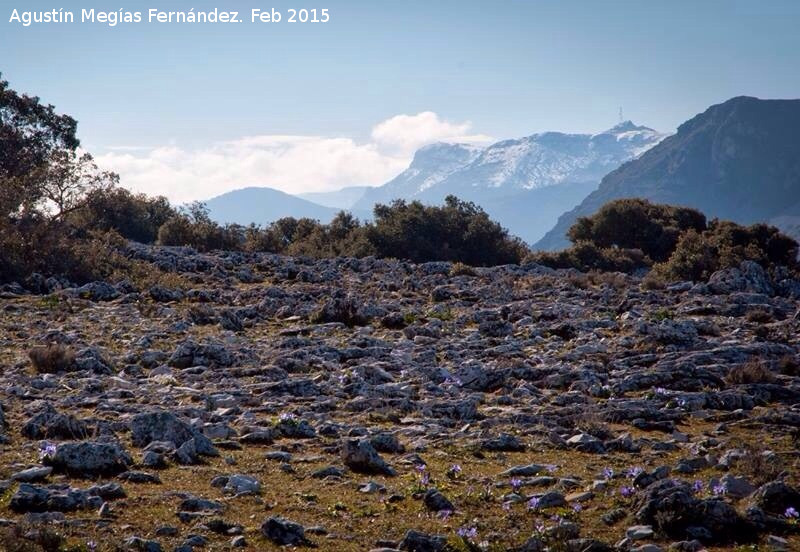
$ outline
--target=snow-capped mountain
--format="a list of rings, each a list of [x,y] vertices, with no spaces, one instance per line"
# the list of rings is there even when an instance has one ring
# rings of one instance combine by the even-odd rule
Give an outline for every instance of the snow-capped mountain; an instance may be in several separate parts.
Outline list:
[[[500,189],[506,193],[525,190],[532,190],[565,183],[599,182],[603,176],[624,162],[637,156],[660,141],[664,137],[652,129],[626,121],[605,132],[597,134],[567,134],[556,132],[542,133],[519,139],[501,141],[486,148],[469,163],[452,172],[433,189],[423,190],[418,194],[432,200],[452,193],[459,195],[472,195],[475,191],[465,191],[465,187],[480,190]]]
[[[444,180],[453,173],[469,165],[483,151],[478,147],[466,144],[435,143],[419,149],[415,154],[409,168],[387,183],[379,187],[367,189],[359,201],[355,203],[354,208],[359,209],[371,210],[376,203],[388,203],[395,199],[410,199],[435,186]]]
[[[664,135],[650,128],[625,121],[604,132],[596,134],[571,134],[548,132],[517,139],[501,141],[484,148],[461,144],[435,144],[419,149],[408,169],[383,186],[368,190],[353,207],[367,211],[376,203],[387,203],[394,199],[420,200],[427,203],[438,203],[451,194],[477,203],[513,233],[533,244],[555,223],[559,215],[573,207],[596,188],[603,176],[639,155],[662,140]]]

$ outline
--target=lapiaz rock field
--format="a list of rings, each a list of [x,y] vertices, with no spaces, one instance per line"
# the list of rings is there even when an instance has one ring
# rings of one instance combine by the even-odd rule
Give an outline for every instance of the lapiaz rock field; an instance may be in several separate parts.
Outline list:
[[[481,269],[447,262],[413,263],[367,257],[314,260],[266,253],[212,252],[128,243],[125,254],[190,285],[138,287],[129,281],[99,281],[76,287],[53,277],[2,286],[0,349],[2,404],[2,526],[7,543],[57,542],[55,550],[276,550],[282,547],[351,551],[515,550],[519,551],[800,550],[797,438],[800,434],[799,281],[750,262],[716,272],[705,282],[683,282],[649,290],[638,276],[549,268],[532,262]]]

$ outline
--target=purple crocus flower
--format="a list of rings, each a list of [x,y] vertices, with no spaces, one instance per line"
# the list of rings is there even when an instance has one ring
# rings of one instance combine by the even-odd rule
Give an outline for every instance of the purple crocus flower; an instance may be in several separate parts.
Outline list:
[[[538,508],[540,502],[540,498],[533,496],[528,500],[527,504],[527,508],[530,510],[534,510]]]
[[[457,530],[457,534],[461,537],[465,539],[473,539],[477,538],[478,533],[476,527],[466,528],[467,527],[462,527]]]
[[[726,494],[727,490],[724,484],[720,483],[713,486],[712,491],[714,495],[719,496]]]
[[[796,518],[800,517],[800,514],[796,508],[790,506],[786,509],[783,516],[789,519],[798,519]]]
[[[518,491],[522,484],[521,480],[517,478],[512,478],[510,482],[510,484],[512,488],[515,492]]]
[[[644,471],[641,467],[635,466],[631,467],[628,471],[628,476],[633,479],[634,479]]]
[[[579,513],[581,512],[583,508],[581,504],[577,503],[573,505],[572,508],[574,512]]]
[[[699,493],[703,490],[704,486],[704,485],[703,481],[698,479],[699,480],[695,480],[692,486],[692,488],[695,493]]]
[[[613,478],[614,474],[614,470],[609,467],[607,467],[603,469],[602,474],[604,478],[608,480],[609,479]]]
[[[40,460],[41,460],[55,456],[57,449],[56,445],[49,442],[45,442],[40,445],[39,456]]]
[[[620,494],[625,498],[629,498],[635,494],[635,489],[632,487],[628,486],[624,486],[620,488]]]

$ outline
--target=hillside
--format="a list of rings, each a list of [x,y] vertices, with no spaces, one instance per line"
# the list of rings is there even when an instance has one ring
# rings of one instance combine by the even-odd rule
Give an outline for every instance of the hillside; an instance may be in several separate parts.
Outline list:
[[[800,393],[797,296],[778,291],[764,271],[729,269],[707,284],[647,292],[635,276],[595,277],[530,264],[461,270],[447,262],[417,264],[395,260],[336,258],[316,261],[264,253],[214,252],[130,244],[125,256],[172,270],[158,285],[141,286],[128,280],[75,287],[54,280],[49,295],[31,295],[17,285],[0,288],[2,423],[5,529],[43,519],[65,520],[51,527],[82,551],[86,541],[121,544],[123,550],[188,550],[201,541],[207,549],[278,550],[280,545],[313,543],[321,550],[469,550],[457,536],[488,542],[487,550],[608,550],[631,534],[649,543],[647,550],[699,550],[675,544],[694,534],[714,551],[783,534],[791,551],[800,546],[795,524],[786,512],[800,502],[795,434]],[[3,550],[34,550],[13,547],[13,532],[0,534]]]
[[[590,215],[609,200],[627,197],[639,197],[658,202],[696,207],[710,216],[728,219],[741,223],[771,221],[788,232],[795,232],[800,214],[800,100],[762,100],[750,97],[737,97],[721,104],[715,105],[681,125],[676,134],[665,139],[652,149],[608,174],[597,189],[587,197],[574,209],[561,216],[555,226],[535,247],[546,250],[562,249],[567,243],[565,233],[578,217]]]

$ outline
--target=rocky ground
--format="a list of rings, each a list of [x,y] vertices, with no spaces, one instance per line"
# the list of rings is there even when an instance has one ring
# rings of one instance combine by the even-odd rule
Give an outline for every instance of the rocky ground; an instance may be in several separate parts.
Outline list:
[[[522,551],[683,550],[800,550],[797,438],[800,432],[800,349],[797,342],[800,283],[784,275],[770,279],[754,264],[716,274],[707,284],[677,284],[665,290],[645,290],[637,277],[552,270],[535,265],[472,269],[447,263],[412,264],[371,259],[313,261],[262,254],[199,254],[186,250],[131,246],[130,255],[170,272],[163,284],[144,290],[129,282],[97,283],[77,288],[42,278],[4,287],[0,304],[0,380],[3,435],[0,456],[2,548],[62,535],[74,550],[270,550],[285,545],[333,550],[518,550]]]

